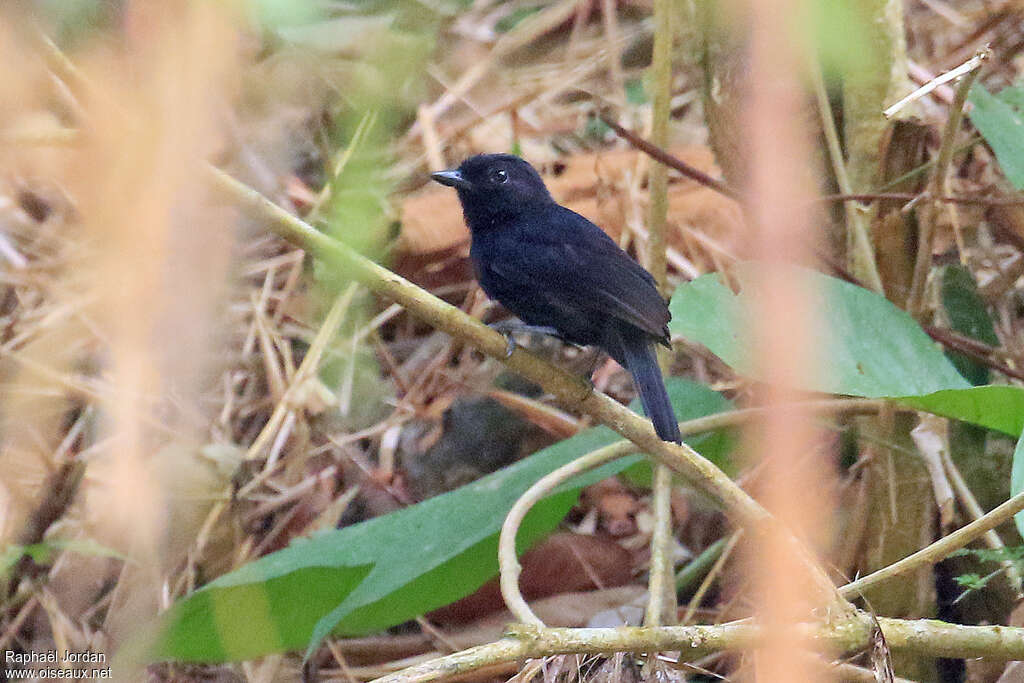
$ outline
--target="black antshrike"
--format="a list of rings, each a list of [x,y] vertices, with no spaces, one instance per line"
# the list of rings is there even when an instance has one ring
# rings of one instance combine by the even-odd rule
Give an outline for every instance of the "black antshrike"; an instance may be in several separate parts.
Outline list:
[[[529,325],[551,329],[573,344],[599,346],[631,373],[645,410],[661,440],[679,443],[681,434],[661,376],[654,348],[656,341],[669,346],[668,322],[671,316],[652,276],[624,252],[600,228],[578,214],[556,203],[533,167],[515,155],[495,154],[469,157],[457,169],[431,174],[435,181],[456,188],[472,238],[471,254],[482,289]]]

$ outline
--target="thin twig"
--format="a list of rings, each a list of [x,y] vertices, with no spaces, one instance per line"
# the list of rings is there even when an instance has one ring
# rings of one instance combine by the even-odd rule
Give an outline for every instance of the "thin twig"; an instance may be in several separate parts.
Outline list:
[[[598,113],[598,117],[620,137],[624,139],[634,147],[656,160],[677,171],[681,174],[734,200],[739,200],[739,193],[732,189],[722,181],[714,178],[677,158],[631,131],[621,126],[613,119],[605,113]]]
[[[901,109],[912,102],[926,95],[938,87],[959,77],[976,71],[990,55],[990,50],[987,46],[963,64],[931,80],[916,90],[884,110],[883,114],[887,119],[892,117]],[[956,97],[954,97],[954,106],[956,106]]]
[[[608,46],[607,56],[609,73],[615,92],[620,96],[624,96],[624,79],[621,64],[621,50],[617,12],[618,3],[614,0],[602,0],[602,18]],[[655,35],[655,44],[657,44],[657,35]],[[654,12],[657,18],[657,11]]]
[[[673,545],[671,499],[672,475],[667,466],[658,463],[654,470],[652,486],[652,508],[654,524],[650,542],[651,551],[648,589],[648,602],[644,624],[650,627],[676,623],[676,607],[672,551]],[[654,8],[655,29],[652,62],[653,91],[651,141],[659,150],[668,147],[671,91],[672,44],[673,40],[672,21],[674,10],[671,0],[656,0]],[[660,290],[665,294],[667,273],[667,230],[668,190],[667,166],[655,160],[649,168],[649,197],[647,265]],[[661,352],[662,369],[666,371],[665,354]]]
[[[973,520],[981,519],[985,514],[959,469],[953,461],[948,449],[943,449],[941,456],[943,467],[961,505],[965,514]],[[1007,580],[1019,599],[1023,597],[1022,590],[1022,579],[1021,574],[1015,562],[1005,558],[1000,563],[1006,573]],[[984,542],[989,548],[998,550],[1006,547],[998,533],[994,530],[990,530],[983,535]]]
[[[685,613],[680,623],[684,625],[690,622],[700,605],[706,593],[721,572],[743,534],[743,530],[738,530],[729,536],[719,556],[690,600]]]
[[[912,201],[919,201],[923,199],[937,202],[959,204],[968,204],[988,206],[1015,206],[1024,205],[1024,197],[990,197],[952,196],[934,196],[911,193],[891,193],[880,192],[872,193],[832,194],[819,196],[816,200],[821,202],[856,201],[862,201],[867,202],[881,200]]]
[[[982,342],[957,334],[950,330],[926,325],[922,328],[931,338],[949,349],[957,351],[990,368],[1007,376],[1024,381],[1024,371],[1012,367],[1006,363],[997,360],[991,356],[996,349]]]
[[[1024,493],[1020,493],[981,517],[926,547],[896,562],[847,584],[839,589],[841,594],[851,600],[886,580],[912,572],[921,567],[937,563],[1013,517],[1018,512],[1024,509]]]
[[[987,48],[978,52],[973,59],[968,61],[971,66],[970,70],[964,71],[965,76],[957,87],[954,100],[943,133],[938,156],[929,185],[930,195],[939,196],[947,194],[944,190],[948,169],[954,153],[955,138],[960,128],[964,112],[964,108],[970,89],[980,73],[979,67],[988,58],[989,52]],[[922,215],[919,222],[918,248],[910,291],[907,302],[907,310],[917,319],[921,318],[925,304],[925,287],[932,262],[932,252],[938,211],[933,207]]]
[[[848,196],[853,195],[853,187],[848,175],[845,160],[820,66],[816,64],[810,71],[820,117],[834,175],[841,191]],[[863,264],[866,278],[866,286],[878,293],[885,293],[879,272],[870,233],[870,216],[851,200],[845,200],[844,205],[847,221],[847,228],[852,232],[854,247],[858,253],[855,262]]]

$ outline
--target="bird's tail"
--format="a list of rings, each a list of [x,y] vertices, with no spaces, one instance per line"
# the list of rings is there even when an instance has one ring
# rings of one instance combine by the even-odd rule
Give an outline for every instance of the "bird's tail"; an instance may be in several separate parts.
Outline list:
[[[666,390],[658,363],[654,346],[646,337],[630,338],[625,335],[621,335],[622,350],[626,368],[632,375],[636,389],[639,394],[646,414],[652,421],[656,433],[665,442],[681,443],[681,436],[676,418]]]

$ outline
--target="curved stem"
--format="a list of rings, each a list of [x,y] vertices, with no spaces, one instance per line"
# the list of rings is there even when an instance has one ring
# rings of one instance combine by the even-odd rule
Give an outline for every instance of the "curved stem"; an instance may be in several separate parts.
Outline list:
[[[571,478],[618,458],[633,454],[638,449],[632,442],[622,441],[604,447],[587,454],[551,472],[534,483],[514,504],[504,520],[499,537],[498,553],[500,589],[506,605],[519,622],[543,627],[542,622],[529,607],[519,589],[518,583],[521,572],[515,542],[520,525],[530,509],[560,485]],[[684,437],[743,423],[762,415],[765,409],[744,409],[695,419],[680,423],[680,430]],[[875,400],[825,400],[805,403],[802,407],[804,411],[877,411],[885,402]],[[681,472],[683,468],[678,463],[666,462],[667,469]]]
[[[499,537],[498,552],[500,589],[506,605],[520,623],[544,627],[543,623],[529,607],[519,590],[518,582],[521,569],[517,556],[515,542],[518,530],[526,514],[535,504],[548,495],[558,486],[573,477],[611,461],[634,453],[637,449],[631,442],[619,442],[591,452],[549,473],[537,481],[516,501],[504,520]]]

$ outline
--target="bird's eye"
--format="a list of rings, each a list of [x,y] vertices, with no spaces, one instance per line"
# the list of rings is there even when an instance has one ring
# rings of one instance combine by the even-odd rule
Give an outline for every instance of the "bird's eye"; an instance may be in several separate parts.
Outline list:
[[[496,169],[492,174],[492,180],[496,183],[504,183],[508,181],[508,172],[502,169]]]

